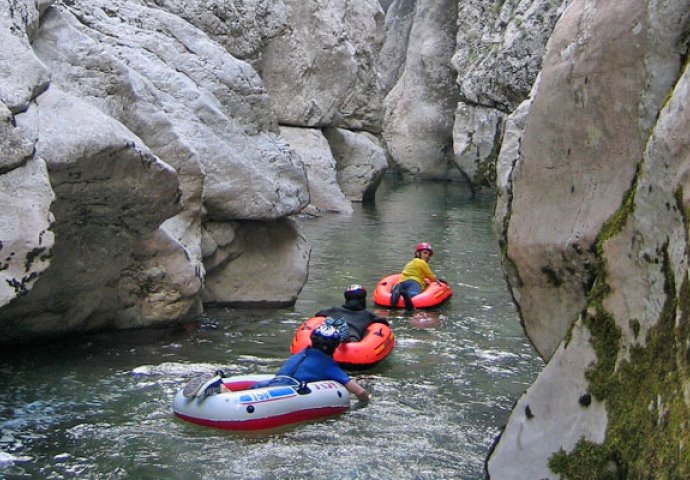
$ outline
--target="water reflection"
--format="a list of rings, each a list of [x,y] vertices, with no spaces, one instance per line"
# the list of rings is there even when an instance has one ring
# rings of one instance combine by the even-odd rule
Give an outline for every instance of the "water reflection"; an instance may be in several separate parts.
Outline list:
[[[543,366],[525,339],[499,267],[499,256],[491,228],[492,198],[485,196],[472,197],[461,185],[441,183],[406,185],[387,180],[379,191],[375,209],[356,205],[352,216],[335,215],[300,221],[312,247],[309,279],[294,308],[263,311],[219,309],[208,313],[191,331],[124,332],[58,342],[3,357],[0,372],[0,475],[7,478],[174,479],[200,478],[209,479],[338,478],[381,479],[482,478],[484,456],[518,396],[525,390]],[[170,407],[174,391],[198,373],[220,368],[231,374],[275,372],[289,354],[290,341],[301,322],[323,308],[343,303],[342,290],[351,283],[363,283],[371,295],[377,280],[400,269],[421,240],[431,242],[435,249],[433,271],[451,283],[455,295],[438,309],[410,312],[370,307],[374,312],[389,319],[396,336],[396,347],[388,358],[370,370],[352,373],[374,395],[371,403],[339,417],[267,435],[249,436],[197,427],[172,418]]]

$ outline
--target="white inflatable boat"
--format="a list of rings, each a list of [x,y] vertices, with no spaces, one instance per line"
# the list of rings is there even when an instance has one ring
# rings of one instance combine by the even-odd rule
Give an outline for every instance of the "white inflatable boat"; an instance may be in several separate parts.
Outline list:
[[[180,419],[199,425],[229,430],[242,431],[272,429],[300,422],[316,420],[343,413],[349,409],[349,393],[341,383],[333,381],[321,381],[298,385],[278,385],[246,390],[257,382],[272,379],[272,375],[237,375],[236,376],[224,378],[214,377],[193,388],[180,389],[176,394],[173,401],[173,412]],[[216,392],[219,378],[225,388],[218,393],[208,395],[208,386],[216,386]]]

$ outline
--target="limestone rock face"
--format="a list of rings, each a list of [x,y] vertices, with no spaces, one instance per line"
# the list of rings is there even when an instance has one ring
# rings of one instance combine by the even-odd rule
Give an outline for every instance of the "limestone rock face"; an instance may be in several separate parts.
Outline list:
[[[45,158],[55,199],[51,209],[55,216],[54,230],[56,242],[51,254],[51,268],[43,273],[32,290],[3,309],[1,327],[4,338],[20,338],[32,334],[70,331],[76,326],[86,329],[111,325],[125,306],[120,304],[113,286],[121,278],[122,270],[133,263],[133,254],[140,235],[155,231],[164,219],[176,213],[180,209],[177,177],[174,170],[151,154],[127,129],[89,105],[54,88],[50,88],[36,99],[35,106],[15,118],[20,129],[29,137],[35,136],[37,157]]]
[[[185,20],[207,34],[225,48],[233,56],[256,66],[261,60],[262,50],[270,40],[288,28],[287,8],[283,0],[215,0],[209,1],[197,0],[193,1],[179,0],[150,0],[143,3],[152,8],[158,7]]]
[[[599,444],[605,439],[607,414],[604,403],[590,397],[589,386],[584,373],[597,358],[590,344],[591,338],[587,329],[579,322],[574,328],[572,340],[566,346],[562,345],[540,375],[539,381],[530,387],[514,407],[507,426],[503,432],[488,464],[489,478],[534,479],[554,478],[548,466],[548,458],[560,449],[571,451],[582,437]]]
[[[572,478],[587,472],[632,478],[654,477],[657,472],[682,479],[690,469],[685,455],[687,400],[689,323],[688,310],[688,172],[690,168],[690,134],[687,108],[690,82],[685,55],[690,4],[687,0],[662,3],[634,0],[618,3],[574,0],[562,16],[551,39],[542,72],[529,101],[520,106],[507,131],[499,163],[500,194],[497,223],[506,255],[506,273],[531,340],[550,363],[518,403],[486,466],[490,478]]]
[[[262,59],[258,68],[271,98],[279,123],[288,125],[309,127],[329,125],[380,132],[383,94],[379,78],[375,69],[377,56],[383,37],[384,14],[377,0],[362,0],[354,2],[303,0],[286,0],[289,28],[270,40],[262,52]]]
[[[47,12],[34,47],[40,58],[54,70],[53,83],[75,94],[85,91],[88,100],[127,126],[177,170],[203,172],[202,200],[208,215],[215,219],[276,218],[297,212],[304,206],[306,199],[302,194],[306,180],[300,162],[277,135],[277,126],[271,116],[268,98],[260,79],[249,65],[232,57],[203,33],[175,16],[126,1],[82,4],[76,1],[68,10]],[[79,49],[92,49],[93,58],[82,64]],[[117,22],[110,21],[106,11],[117,15]],[[88,70],[90,77],[82,80],[84,70]]]
[[[54,219],[50,209],[54,196],[48,180],[48,173],[44,161],[39,158],[29,158],[24,164],[0,175],[0,203],[4,206],[0,214],[0,259],[0,305],[6,304],[29,291],[39,276],[50,264],[51,251],[54,244],[54,235],[50,228]],[[11,155],[6,150],[2,155]],[[21,196],[16,194],[21,191]]]
[[[592,282],[593,244],[603,225],[620,206],[625,192],[631,188],[653,121],[680,68],[678,55],[672,53],[680,32],[674,37],[646,13],[645,1],[605,6],[597,2],[575,2],[566,10],[553,36],[520,142],[520,163],[512,172],[512,200],[510,221],[506,231],[507,257],[516,267],[516,276],[509,279],[512,289],[519,292],[520,307],[527,331],[539,352],[548,360],[585,302],[585,291]],[[599,53],[605,44],[606,55]]]
[[[473,186],[495,189],[496,178],[495,169],[496,160],[501,142],[505,119],[505,115],[498,109],[475,106],[460,102],[456,111],[453,129],[453,140],[454,156],[456,163],[468,178]]]
[[[29,5],[18,4],[14,9],[0,9],[0,37],[3,47],[0,57],[0,142],[2,149],[0,160],[0,252],[0,307],[29,292],[41,273],[49,266],[54,244],[54,234],[50,229],[54,220],[50,207],[54,198],[44,160],[34,154],[34,140],[25,136],[17,126],[13,114],[26,110],[34,95],[45,89],[49,78],[48,70],[30,52],[27,31],[34,31],[37,26],[41,5],[38,1]]]
[[[320,129],[313,129],[290,127],[280,127],[281,135],[300,156],[305,166],[308,178],[310,206],[317,211],[349,213],[353,211],[350,201],[346,198],[337,181],[336,162],[328,143]]]
[[[404,66],[396,84],[386,96],[383,135],[388,150],[397,168],[408,175],[435,179],[459,177],[459,173],[452,163],[453,150],[452,137],[453,114],[458,101],[455,74],[449,63],[453,53],[452,44],[456,34],[456,22],[457,2],[449,1],[420,0],[416,2],[413,22],[409,37],[400,41],[408,41]]]
[[[418,0],[397,0],[390,3],[385,19],[385,37],[379,55],[378,68],[384,90],[386,94],[395,86],[404,68],[409,38],[415,16],[415,7]]]
[[[49,5],[50,0],[33,2],[13,1],[0,10],[0,41],[3,46],[2,59],[3,65],[0,78],[0,99],[12,113],[24,110],[32,99],[49,85],[49,71],[35,56],[31,51],[29,35],[34,33],[38,26],[40,13]]]
[[[464,103],[495,108],[504,112],[511,112],[527,97],[541,68],[547,42],[564,6],[568,5],[569,0],[508,0],[498,5],[480,0],[468,0],[461,3],[458,14],[457,49],[451,61],[458,74],[458,83],[461,88],[460,94]]]
[[[381,181],[388,166],[385,153],[377,138],[366,132],[352,132],[348,130],[337,128],[327,128],[324,132],[336,161],[337,177],[338,183],[349,200],[356,202],[373,202],[377,188]]]
[[[230,231],[227,224],[219,225],[210,224],[205,235],[206,241],[214,244],[215,248],[208,248],[214,254],[204,262],[209,266],[204,293],[204,302],[208,304],[218,303],[239,306],[285,306],[293,304],[307,279],[310,247],[294,221],[286,218],[272,222],[240,222]]]
[[[500,246],[504,250],[507,240],[504,235],[510,219],[510,210],[512,199],[512,178],[519,175],[520,164],[520,143],[531,104],[531,98],[522,103],[507,119],[500,152],[496,162],[496,204],[494,214],[494,229]],[[511,269],[512,263],[503,261],[503,269]],[[517,289],[513,289],[514,296],[519,299],[520,291]],[[508,273],[508,277],[517,279],[517,273]]]
[[[481,0],[468,0],[459,5],[456,50],[451,61],[458,74],[457,78],[460,100],[455,113],[453,133],[455,163],[472,185],[484,189],[495,189],[495,165],[502,138],[505,120],[528,95],[541,68],[547,42],[563,8],[568,4],[570,0],[508,0],[497,5]]]
[[[301,211],[308,203],[307,176],[298,154],[281,138],[262,81],[250,65],[235,58],[202,31],[160,7],[129,1],[51,3],[13,0],[10,9],[0,12],[1,32],[8,48],[0,52],[4,80],[0,84],[3,154],[0,170],[0,197],[10,198],[18,187],[33,197],[0,212],[0,240],[11,261],[1,274],[14,286],[3,290],[0,305],[0,328],[6,341],[80,330],[161,325],[189,320],[200,311],[205,270],[201,231],[205,222],[274,221]],[[308,255],[299,255],[291,262],[274,262],[273,278],[296,278],[279,286],[276,300],[281,304],[295,298],[306,278]],[[278,13],[275,23],[258,12],[257,23],[265,21],[260,38],[268,38],[281,28]],[[263,45],[258,36],[242,47],[250,58]],[[248,299],[271,299],[271,289],[248,295]],[[278,267],[293,269],[300,274],[280,271]],[[213,301],[223,303],[222,294],[216,294]],[[298,233],[291,238],[301,243]]]

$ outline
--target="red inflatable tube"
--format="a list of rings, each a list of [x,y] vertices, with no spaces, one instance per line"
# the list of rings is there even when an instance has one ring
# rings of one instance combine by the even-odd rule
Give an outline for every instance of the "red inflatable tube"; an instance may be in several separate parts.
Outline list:
[[[353,367],[367,367],[375,365],[386,357],[391,351],[395,344],[395,337],[389,326],[381,323],[372,323],[367,328],[367,332],[361,341],[341,344],[335,351],[333,358],[339,365]],[[324,322],[325,317],[312,317],[304,322],[297,331],[291,345],[290,350],[293,354],[311,345],[310,337],[312,330]]]
[[[415,308],[423,309],[436,307],[452,296],[452,290],[447,284],[440,282],[432,282],[427,288],[417,295],[412,298],[412,302]],[[377,284],[373,294],[373,300],[376,305],[386,307],[401,308],[405,307],[403,297],[399,299],[397,305],[390,305],[391,290],[398,281],[401,273],[397,273],[386,277],[380,280]]]

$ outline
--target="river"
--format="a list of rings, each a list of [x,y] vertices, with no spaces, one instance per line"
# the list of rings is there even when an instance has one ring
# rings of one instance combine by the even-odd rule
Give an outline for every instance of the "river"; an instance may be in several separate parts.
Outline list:
[[[377,191],[376,206],[355,205],[353,215],[333,215],[299,220],[312,247],[309,278],[294,307],[274,310],[216,309],[205,314],[198,325],[180,329],[112,333],[73,338],[0,354],[0,478],[91,479],[482,479],[484,475],[484,460],[496,434],[506,422],[514,403],[544,366],[525,337],[500,267],[500,254],[492,230],[493,196],[484,193],[473,197],[462,183],[402,183],[389,176]],[[342,290],[351,283],[362,283],[371,294],[378,279],[401,269],[420,241],[431,242],[435,252],[429,266],[452,286],[455,295],[437,310],[406,312],[369,307],[388,318],[396,335],[396,345],[389,357],[372,369],[350,373],[373,395],[370,403],[329,420],[296,426],[280,433],[245,435],[190,425],[173,417],[170,404],[175,391],[196,374],[221,367],[227,373],[273,373],[289,354],[289,344],[299,324],[319,309],[343,303]]]

